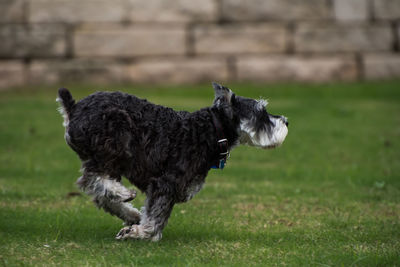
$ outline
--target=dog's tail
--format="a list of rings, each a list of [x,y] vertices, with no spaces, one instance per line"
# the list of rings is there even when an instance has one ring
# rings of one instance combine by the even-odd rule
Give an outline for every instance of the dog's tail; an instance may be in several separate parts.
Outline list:
[[[72,97],[71,93],[65,88],[60,88],[58,91],[58,98],[55,100],[60,103],[60,106],[59,111],[62,115],[64,117],[64,121],[63,125],[66,126],[68,126],[70,114],[72,109],[75,104],[75,100]]]

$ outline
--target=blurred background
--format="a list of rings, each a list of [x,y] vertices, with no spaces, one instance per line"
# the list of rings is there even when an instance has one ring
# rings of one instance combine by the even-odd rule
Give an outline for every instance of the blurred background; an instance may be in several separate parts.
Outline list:
[[[163,266],[167,265],[258,266],[400,266],[400,0],[4,0],[0,0],[0,266]],[[281,148],[267,151],[243,146],[236,148],[224,171],[210,171],[205,187],[190,203],[176,206],[159,244],[136,242],[115,242],[114,237],[122,225],[118,219],[96,209],[88,198],[77,193],[75,182],[79,176],[80,162],[76,154],[65,143],[61,117],[55,101],[57,88],[67,86],[77,101],[97,90],[120,90],[178,110],[193,111],[213,104],[212,80],[230,87],[236,94],[257,99],[262,96],[270,100],[267,111],[289,117],[289,135]],[[139,208],[144,201],[145,195],[140,193],[134,203]]]
[[[204,0],[200,1],[180,0],[0,0],[0,88],[41,84],[57,84],[69,82],[99,84],[110,83],[174,84],[207,82],[214,80],[222,82],[231,81],[273,82],[278,81],[350,81],[400,78],[400,0]]]

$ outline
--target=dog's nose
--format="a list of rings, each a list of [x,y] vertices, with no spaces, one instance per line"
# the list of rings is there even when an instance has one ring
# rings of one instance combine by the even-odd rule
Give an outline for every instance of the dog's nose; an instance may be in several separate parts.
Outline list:
[[[289,123],[287,118],[283,116],[281,118],[286,126],[288,127]]]

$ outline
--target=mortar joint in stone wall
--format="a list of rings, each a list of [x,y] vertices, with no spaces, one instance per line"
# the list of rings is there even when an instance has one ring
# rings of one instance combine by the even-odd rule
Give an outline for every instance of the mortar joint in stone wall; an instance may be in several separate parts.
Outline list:
[[[223,10],[222,4],[223,6],[222,1],[224,0],[215,0],[215,1],[217,8],[217,18],[216,23],[222,25],[220,24],[225,24],[231,22],[227,20],[223,17],[223,12],[222,8]]]
[[[232,80],[233,81],[237,81],[238,79],[237,59],[235,56],[229,56],[226,61],[227,63],[228,79]]]
[[[293,22],[289,22],[286,27],[286,46],[285,50],[286,54],[294,54],[296,49],[295,48],[295,43],[294,38],[296,30],[296,24]]]
[[[354,57],[355,59],[357,71],[357,80],[361,81],[365,79],[365,66],[364,58],[362,53],[355,53]]]
[[[195,23],[188,23],[185,28],[185,55],[188,57],[194,57],[195,55],[195,40],[194,31]]]
[[[391,23],[393,35],[393,51],[399,53],[400,51],[400,20],[396,20]]]
[[[74,57],[74,46],[73,42],[74,34],[75,31],[77,26],[75,25],[69,25],[67,26],[66,27],[66,36],[65,34],[66,48],[65,56],[68,60],[69,59]]]
[[[370,22],[373,23],[377,20],[376,19],[374,9],[374,5],[373,0],[366,0],[367,2],[368,17]]]
[[[29,2],[30,1],[26,0],[23,3],[23,8],[22,6],[23,12],[22,10],[23,14],[23,17],[22,22],[24,23],[28,23],[29,21]]]

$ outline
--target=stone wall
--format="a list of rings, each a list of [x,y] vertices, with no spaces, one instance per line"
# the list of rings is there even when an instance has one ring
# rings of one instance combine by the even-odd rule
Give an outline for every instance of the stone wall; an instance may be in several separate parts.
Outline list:
[[[112,83],[188,83],[219,81],[323,81],[400,78],[400,0],[174,0],[0,0],[0,88],[47,83],[58,84],[71,82]]]

